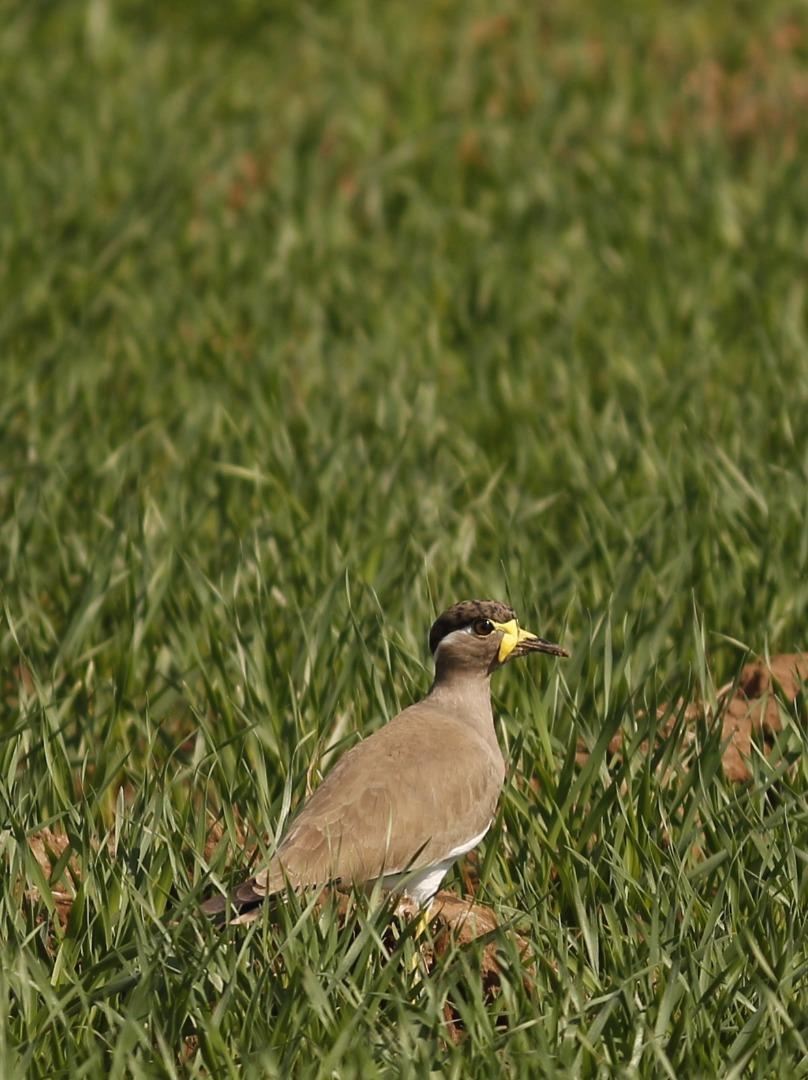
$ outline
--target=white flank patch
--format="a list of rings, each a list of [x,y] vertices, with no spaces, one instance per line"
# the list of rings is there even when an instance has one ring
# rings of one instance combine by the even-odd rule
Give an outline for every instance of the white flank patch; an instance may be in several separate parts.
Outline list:
[[[385,890],[398,891],[410,899],[420,908],[425,907],[437,892],[444,877],[457,859],[478,845],[490,827],[490,822],[480,834],[449,852],[445,858],[429,867],[418,870],[383,876],[382,885]]]

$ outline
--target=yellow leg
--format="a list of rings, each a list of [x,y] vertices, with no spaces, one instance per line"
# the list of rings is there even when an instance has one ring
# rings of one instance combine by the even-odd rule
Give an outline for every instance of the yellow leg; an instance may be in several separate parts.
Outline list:
[[[419,942],[419,940],[425,933],[429,925],[429,908],[422,909],[417,917],[414,930],[412,936],[412,940],[414,947],[414,952],[407,965],[416,985],[421,979],[422,970],[425,970],[424,960]]]

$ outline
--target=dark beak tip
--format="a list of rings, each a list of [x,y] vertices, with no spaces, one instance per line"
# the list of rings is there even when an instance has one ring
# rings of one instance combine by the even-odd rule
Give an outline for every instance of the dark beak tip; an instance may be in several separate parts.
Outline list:
[[[528,653],[542,653],[562,658],[569,658],[570,654],[568,650],[559,645],[541,638],[536,638],[523,643],[524,646],[521,655]]]
[[[537,639],[537,647],[538,651],[542,651],[555,656],[563,658],[567,658],[571,655],[565,648],[560,645],[542,638]]]

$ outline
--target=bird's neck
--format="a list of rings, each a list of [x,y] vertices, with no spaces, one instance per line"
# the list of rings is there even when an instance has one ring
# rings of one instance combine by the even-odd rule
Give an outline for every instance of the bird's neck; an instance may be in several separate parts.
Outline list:
[[[427,697],[433,703],[463,716],[477,727],[488,738],[497,739],[494,730],[490,688],[490,675],[471,673],[467,670],[456,671],[449,669],[439,671]]]

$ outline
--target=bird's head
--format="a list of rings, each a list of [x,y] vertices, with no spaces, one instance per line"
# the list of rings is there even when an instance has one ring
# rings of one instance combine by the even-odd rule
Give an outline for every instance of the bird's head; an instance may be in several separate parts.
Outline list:
[[[429,638],[430,649],[434,657],[437,675],[451,671],[466,671],[471,674],[490,674],[511,659],[531,653],[543,653],[563,657],[570,655],[565,649],[519,627],[515,612],[507,605],[491,600],[470,600],[460,602],[447,609],[432,625]]]

